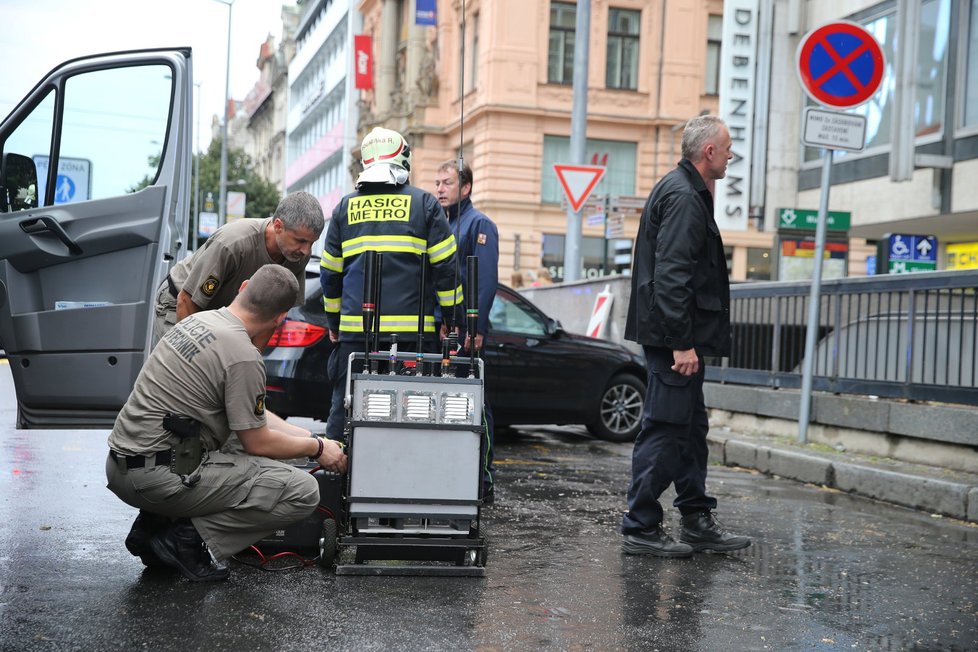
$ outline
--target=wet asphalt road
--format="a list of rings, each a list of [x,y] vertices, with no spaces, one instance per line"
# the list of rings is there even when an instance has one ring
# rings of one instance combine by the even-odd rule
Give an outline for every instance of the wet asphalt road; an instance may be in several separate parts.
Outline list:
[[[339,577],[316,566],[272,572],[235,563],[228,583],[196,586],[166,572],[148,571],[121,544],[135,513],[104,488],[105,431],[15,431],[10,373],[0,363],[0,650],[705,650],[978,650],[978,529],[965,524],[744,471],[713,467],[708,484],[720,502],[719,516],[730,529],[753,536],[754,546],[736,553],[671,560],[622,556],[617,532],[628,475],[630,446],[596,442],[578,428],[526,431],[499,440],[497,504],[483,511],[482,533],[488,538],[489,556],[485,578]]]

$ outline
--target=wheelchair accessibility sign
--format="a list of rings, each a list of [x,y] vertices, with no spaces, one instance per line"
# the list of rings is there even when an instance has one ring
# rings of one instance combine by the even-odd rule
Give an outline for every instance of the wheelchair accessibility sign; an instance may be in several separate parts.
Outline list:
[[[886,273],[904,273],[916,271],[928,271],[935,270],[937,266],[938,243],[934,236],[926,235],[889,234],[885,240],[886,254]]]
[[[91,161],[86,159],[62,157],[59,161],[59,168],[55,183],[54,198],[54,204],[64,204],[90,200],[91,176]],[[46,182],[48,177],[49,157],[45,155],[35,155],[33,159],[37,170],[38,182],[38,196],[42,198],[46,196]]]

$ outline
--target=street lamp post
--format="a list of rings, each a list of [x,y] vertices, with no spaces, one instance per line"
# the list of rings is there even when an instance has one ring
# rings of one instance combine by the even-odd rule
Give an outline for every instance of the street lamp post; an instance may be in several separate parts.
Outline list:
[[[219,214],[219,225],[223,225],[226,221],[227,183],[227,158],[228,136],[229,102],[229,88],[231,45],[231,27],[232,11],[234,0],[215,0],[228,6],[228,23],[225,92],[224,99],[224,117],[222,127],[221,160],[220,167]]]

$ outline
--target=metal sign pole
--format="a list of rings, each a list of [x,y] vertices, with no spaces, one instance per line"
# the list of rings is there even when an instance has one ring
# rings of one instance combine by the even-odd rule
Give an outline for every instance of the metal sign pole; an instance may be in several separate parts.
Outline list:
[[[833,150],[823,148],[823,164],[821,182],[821,196],[816,228],[816,242],[814,256],[813,275],[809,301],[809,311],[803,369],[803,373],[799,417],[799,443],[807,444],[807,433],[810,420],[815,348],[818,335],[820,300],[820,290],[826,237],[831,170]]]
[[[845,20],[819,26],[807,34],[799,44],[796,56],[799,79],[807,95],[820,104],[837,109],[853,108],[869,100],[879,89],[885,71],[885,59],[882,49],[873,34],[860,25]],[[818,336],[821,283],[828,217],[828,208],[833,150],[861,151],[865,146],[866,117],[862,116],[821,110],[811,107],[805,110],[802,141],[806,146],[823,147],[823,163],[820,205],[816,227],[816,244],[809,304],[809,312],[799,413],[799,443],[806,444],[811,411],[815,349]],[[840,76],[849,80],[844,84],[837,83]],[[842,48],[827,46],[830,40]]]
[[[587,100],[587,74],[589,62],[590,12],[590,0],[579,0],[576,7],[576,27],[573,69],[573,99],[571,120],[570,155],[573,164],[583,164],[586,154]],[[565,241],[563,274],[562,281],[578,281],[581,276],[582,215],[580,210],[576,211],[570,206],[567,211],[567,233]]]

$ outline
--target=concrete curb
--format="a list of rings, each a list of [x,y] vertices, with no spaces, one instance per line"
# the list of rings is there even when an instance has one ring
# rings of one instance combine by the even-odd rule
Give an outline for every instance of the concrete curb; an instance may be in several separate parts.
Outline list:
[[[709,434],[708,439],[711,459],[726,465],[753,469],[764,473],[807,483],[815,484],[890,503],[978,524],[978,486],[971,484],[887,470],[870,465],[838,460],[770,445],[768,441],[760,442],[729,435]]]

